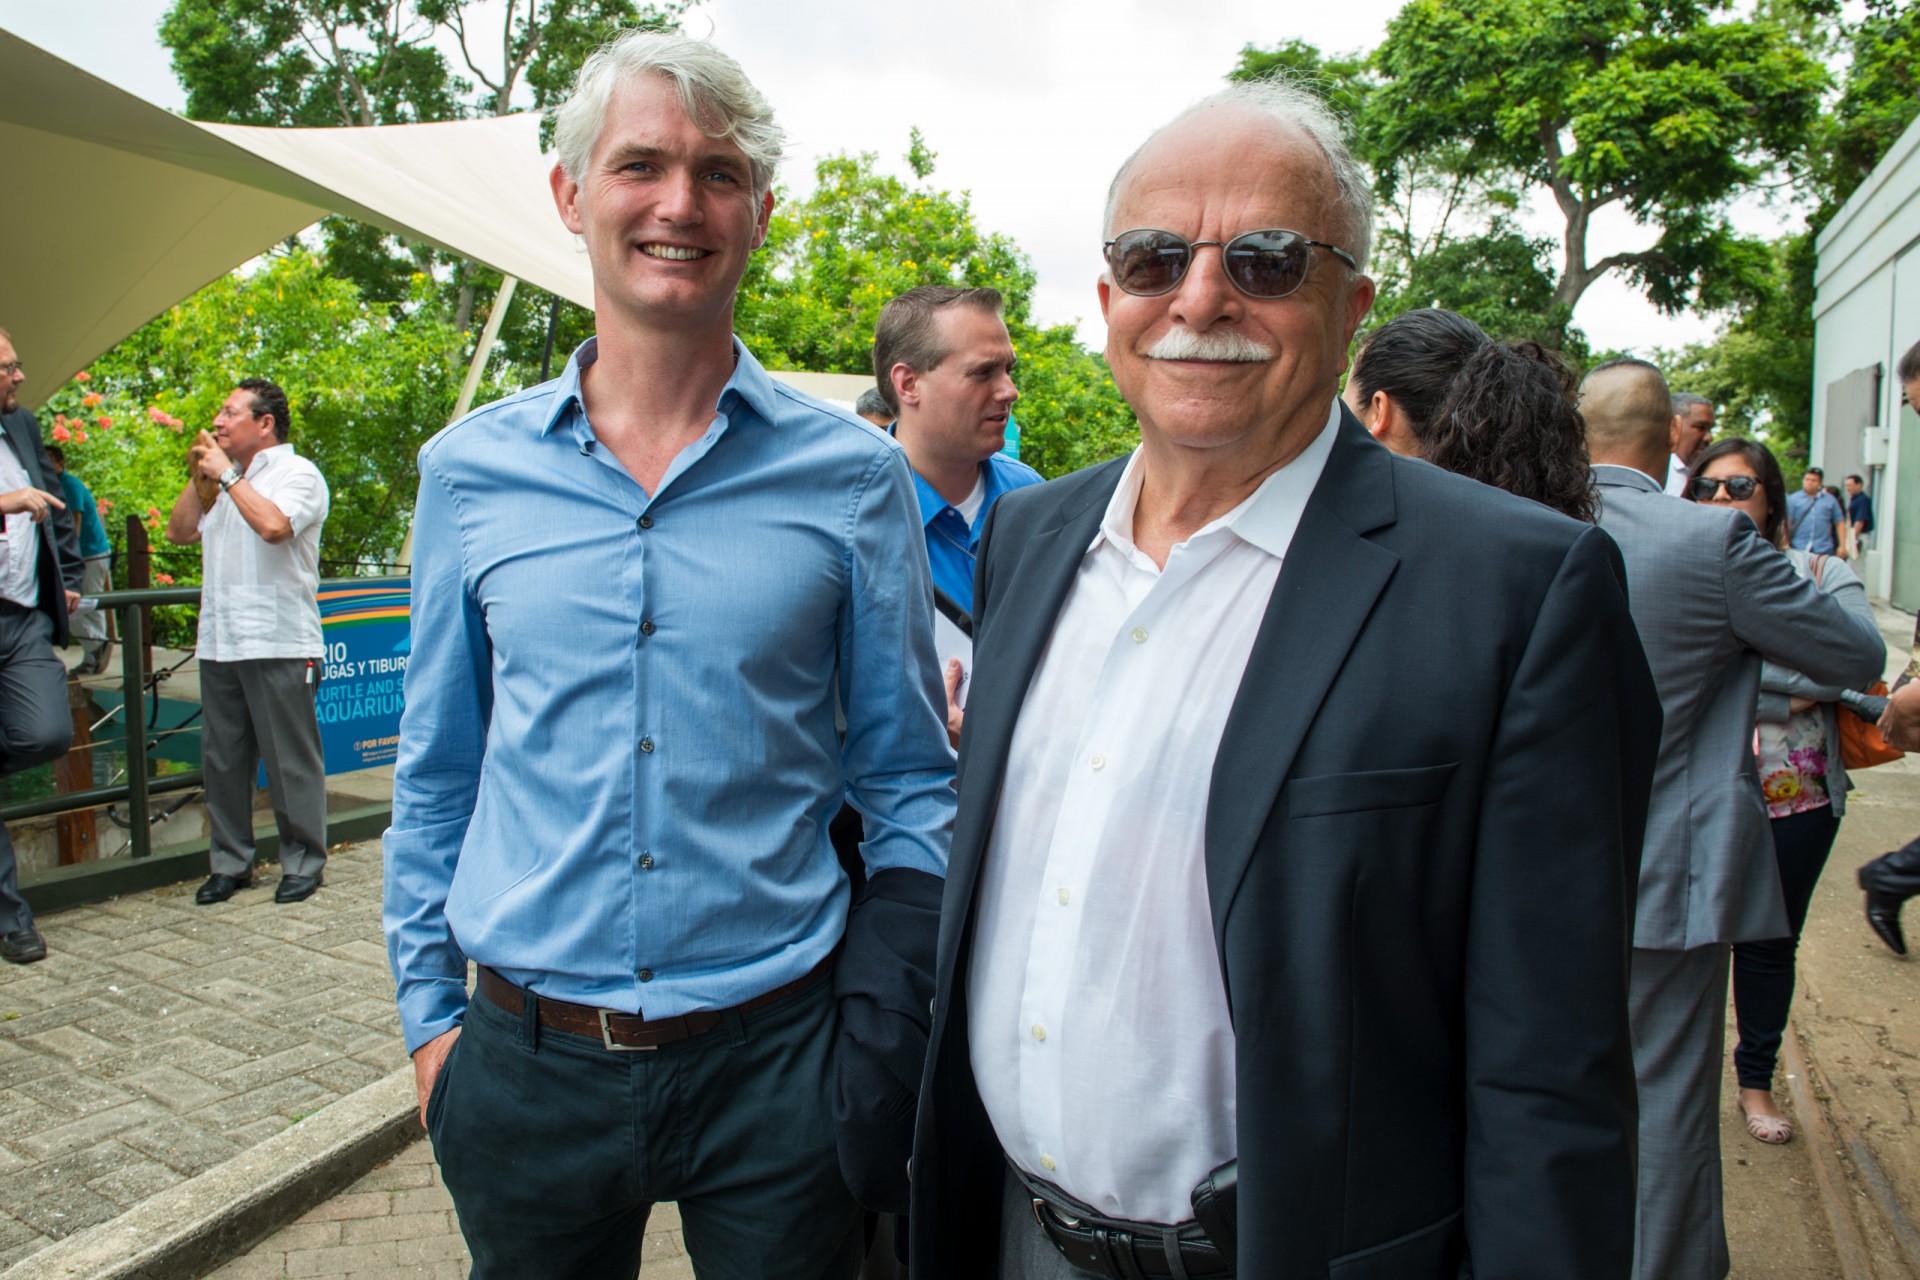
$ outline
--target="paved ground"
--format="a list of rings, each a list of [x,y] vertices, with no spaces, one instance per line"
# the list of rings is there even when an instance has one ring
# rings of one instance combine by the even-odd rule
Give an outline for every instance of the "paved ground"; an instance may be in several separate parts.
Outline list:
[[[355,1278],[391,1277],[397,1280],[463,1280],[469,1259],[453,1221],[452,1207],[424,1139],[242,1257],[212,1273],[208,1280],[262,1280],[269,1277]],[[671,1204],[655,1209],[643,1247],[643,1269],[648,1280],[692,1280],[693,1270],[681,1247],[678,1215]]]
[[[42,917],[50,958],[32,966],[0,965],[0,1267],[71,1233],[116,1216],[141,1199],[230,1157],[317,1109],[405,1065],[380,929],[378,843],[341,848],[329,862],[327,886],[307,902],[280,906],[272,902],[273,869],[226,904],[194,906],[191,883]]]

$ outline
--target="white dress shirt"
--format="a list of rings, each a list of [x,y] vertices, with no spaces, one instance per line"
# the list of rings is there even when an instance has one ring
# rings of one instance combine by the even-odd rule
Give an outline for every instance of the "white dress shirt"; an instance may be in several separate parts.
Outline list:
[[[269,543],[249,526],[228,492],[199,521],[203,555],[203,594],[198,634],[198,658],[224,662],[276,658],[319,658],[324,651],[317,600],[319,543],[330,500],[328,488],[318,469],[286,443],[261,450],[252,460],[244,476],[259,495],[276,505],[293,525],[294,536],[278,544]]]
[[[1668,495],[1684,497],[1690,469],[1689,464],[1685,462],[1676,454],[1670,454],[1667,480],[1664,489]]]
[[[29,514],[24,512],[0,516],[5,531],[0,537],[0,598],[28,608],[37,607],[39,600],[37,570],[39,527]],[[31,481],[21,461],[14,452],[11,438],[0,432],[5,447],[0,447],[0,494],[31,486]],[[70,513],[52,507],[47,519],[70,519]]]
[[[970,1058],[981,1097],[1003,1148],[1016,1164],[1111,1217],[1170,1224],[1192,1218],[1189,1191],[1215,1167],[1236,1155],[1235,1045],[1211,922],[1203,843],[1211,775],[1221,735],[1288,546],[1333,445],[1339,422],[1337,403],[1319,437],[1240,505],[1171,549],[1163,570],[1135,546],[1131,531],[1143,473],[1138,451],[1129,462],[1064,603],[1026,696],[1009,750],[1004,788],[983,866],[968,988]]]

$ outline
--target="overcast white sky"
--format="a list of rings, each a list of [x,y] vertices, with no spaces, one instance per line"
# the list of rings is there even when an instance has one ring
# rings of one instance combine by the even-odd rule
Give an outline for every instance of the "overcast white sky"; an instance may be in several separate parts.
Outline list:
[[[1355,0],[1283,9],[1267,0],[1215,0],[1198,7],[1159,0],[974,0],[966,6],[900,4],[895,0],[708,0],[688,16],[689,33],[710,36],[736,56],[773,103],[792,140],[783,182],[800,191],[810,187],[814,159],[838,151],[872,151],[902,175],[910,127],[918,125],[937,154],[936,184],[970,192],[980,225],[1012,236],[1033,258],[1039,277],[1034,310],[1044,323],[1076,322],[1090,346],[1104,340],[1092,286],[1099,267],[1100,214],[1106,185],[1121,160],[1156,124],[1219,86],[1242,46],[1301,37],[1332,53],[1373,47],[1401,0]],[[0,0],[0,26],[150,101],[178,111],[185,103],[155,32],[169,0]],[[1584,296],[1574,317],[1596,347],[1646,351],[1711,336],[1713,317],[1662,317],[1624,286],[1603,280]],[[1622,219],[1598,225],[1594,256],[1646,244],[1651,238]],[[1736,219],[1749,232],[1775,235],[1782,220],[1757,205],[1740,209]],[[1535,214],[1533,228],[1551,233],[1557,219]]]

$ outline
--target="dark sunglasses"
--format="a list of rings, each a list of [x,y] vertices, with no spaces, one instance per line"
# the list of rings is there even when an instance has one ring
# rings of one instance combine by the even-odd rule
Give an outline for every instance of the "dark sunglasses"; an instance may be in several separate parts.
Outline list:
[[[1689,490],[1693,500],[1703,502],[1713,500],[1723,485],[1732,500],[1741,501],[1751,498],[1761,484],[1756,478],[1749,476],[1733,476],[1722,478],[1698,477],[1689,481]]]
[[[1113,284],[1130,295],[1148,297],[1164,295],[1176,288],[1189,270],[1196,248],[1209,245],[1221,247],[1224,271],[1237,289],[1248,296],[1265,299],[1281,298],[1296,292],[1306,280],[1312,247],[1326,249],[1357,270],[1355,258],[1337,246],[1309,239],[1289,229],[1250,230],[1226,242],[1210,241],[1191,242],[1174,233],[1155,229],[1134,229],[1122,233],[1103,245]]]

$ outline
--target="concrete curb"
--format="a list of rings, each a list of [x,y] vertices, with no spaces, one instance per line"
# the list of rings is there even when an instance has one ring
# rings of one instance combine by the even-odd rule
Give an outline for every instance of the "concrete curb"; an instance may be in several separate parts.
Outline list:
[[[4,1271],[5,1280],[196,1280],[349,1185],[419,1136],[417,1096],[411,1064],[325,1107],[251,1149],[149,1199],[119,1217],[44,1248]]]

